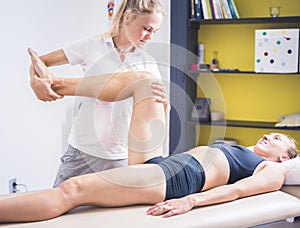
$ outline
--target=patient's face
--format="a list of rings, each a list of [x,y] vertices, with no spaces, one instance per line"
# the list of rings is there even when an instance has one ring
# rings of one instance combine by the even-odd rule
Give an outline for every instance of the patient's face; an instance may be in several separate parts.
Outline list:
[[[288,157],[288,149],[293,146],[291,141],[286,135],[278,133],[270,133],[272,134],[268,134],[264,135],[261,139],[260,138],[254,148],[254,152],[263,157],[264,157],[269,160],[274,161],[280,161],[280,157],[283,155]]]

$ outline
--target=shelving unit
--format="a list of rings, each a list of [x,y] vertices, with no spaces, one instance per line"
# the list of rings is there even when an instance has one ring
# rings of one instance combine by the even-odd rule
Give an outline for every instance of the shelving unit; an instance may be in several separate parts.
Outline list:
[[[262,75],[266,75],[270,74],[274,75],[274,73],[257,73],[253,71],[213,71],[215,72],[207,71],[202,71],[196,70],[198,71],[189,71],[189,74],[192,75],[196,76],[200,74],[201,73],[205,73],[222,74],[247,74]],[[290,75],[299,75],[300,73],[300,72],[296,72],[298,73],[288,73]],[[276,73],[278,75],[282,75],[287,73]]]
[[[300,23],[300,17],[298,16],[286,16],[284,17],[273,17],[253,18],[249,18],[229,19],[225,19],[203,20],[189,19],[190,26],[194,24],[199,26],[202,24],[258,24],[265,23],[263,24],[272,23]]]
[[[282,16],[277,18],[265,17],[230,19],[201,20],[189,19],[189,0],[172,1],[171,6],[171,20],[173,24],[171,27],[171,40],[172,44],[179,45],[197,55],[198,51],[198,31],[204,26],[241,25],[243,26],[263,24],[268,24],[275,27],[278,24],[285,24],[293,23],[300,27],[300,16]],[[202,126],[206,127],[215,126],[250,129],[266,129],[280,131],[285,131],[300,132],[300,127],[275,128],[275,122],[240,120],[232,120],[213,122],[201,122],[198,124],[190,120],[192,107],[189,102],[175,94],[172,94],[172,87],[171,90],[171,102],[172,106],[182,108],[171,113],[170,146],[171,152],[181,151],[189,149],[199,143],[198,139],[199,129]],[[197,96],[197,79],[200,74],[209,72],[185,70],[187,72],[181,72],[171,69],[171,81],[184,90],[188,96],[188,99],[193,102]],[[224,72],[213,72],[216,76],[225,80],[227,74],[231,77],[235,76],[240,79],[239,73],[246,77],[255,76],[254,78],[260,78],[261,75],[265,76],[274,75],[269,73],[257,73],[247,69],[247,70]],[[171,65],[175,66],[184,64],[188,69],[192,64],[197,62],[197,57],[189,56],[185,59],[179,59],[173,54],[171,49]],[[284,80],[284,74],[278,74],[273,78]],[[289,74],[288,78],[294,77],[295,80],[299,75],[299,71],[298,73]],[[183,123],[185,120],[186,124]]]
[[[286,130],[292,130],[299,131],[300,129],[300,127],[275,127],[276,122],[272,122],[252,121],[248,121],[228,120],[222,120],[220,121],[211,121],[213,122],[207,121],[200,121],[199,123],[191,121],[190,120],[189,124],[198,124],[210,126],[225,126],[232,127],[251,128],[258,128],[267,129]]]
[[[209,20],[202,20],[196,21],[190,18],[190,27],[198,27],[201,31],[201,25],[209,25],[207,26],[218,24],[216,25],[245,24],[250,24],[248,25],[257,24],[269,24],[267,23],[273,24],[277,23],[284,24],[289,24],[293,23],[294,26],[295,22],[299,28],[300,17],[296,16],[294,17],[289,17],[267,18],[249,18],[235,19],[227,20],[229,19]],[[258,121],[254,122],[252,121],[230,120],[218,125],[225,125],[229,127],[242,127],[249,128],[247,127],[254,128],[263,128],[272,129],[275,123],[271,122],[262,122]],[[240,76],[240,74],[247,75],[256,76],[258,77],[262,75],[271,75],[274,79],[274,76],[279,77],[283,75],[296,76],[296,78],[299,74],[299,72],[293,73],[257,73],[253,71],[245,71],[235,70],[233,71],[216,71],[210,72],[214,75],[224,75],[225,78],[228,75],[236,75]],[[196,75],[196,77],[200,76],[204,74],[210,73],[209,71],[205,72],[201,71],[191,72],[192,75]],[[296,130],[293,128],[282,128],[282,130]],[[199,123],[202,125],[204,123]],[[279,128],[274,128],[275,130]]]

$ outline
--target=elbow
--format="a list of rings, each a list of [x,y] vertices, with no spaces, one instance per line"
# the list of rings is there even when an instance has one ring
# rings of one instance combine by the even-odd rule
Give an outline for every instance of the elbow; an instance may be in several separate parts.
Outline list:
[[[236,184],[231,184],[230,187],[231,198],[232,200],[236,200],[240,198],[243,198],[248,196],[257,194],[259,192],[252,192],[249,188],[249,187],[239,183],[234,183]]]
[[[243,188],[239,185],[235,184],[230,184],[232,185],[228,185],[228,186],[230,189],[232,200],[234,200],[244,197],[244,192]]]
[[[283,185],[284,181],[284,178],[283,180],[273,181],[275,182],[270,185],[273,186],[273,190],[271,191],[276,191],[280,189]]]

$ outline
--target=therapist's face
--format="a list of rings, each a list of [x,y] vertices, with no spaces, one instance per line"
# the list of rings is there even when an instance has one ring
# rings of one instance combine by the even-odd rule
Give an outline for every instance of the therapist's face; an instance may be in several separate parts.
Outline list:
[[[149,14],[134,14],[129,11],[124,14],[124,16],[123,33],[122,35],[126,38],[128,42],[132,45],[140,46],[151,40],[154,34],[159,28],[162,22],[163,18],[163,16],[161,12],[156,12]]]

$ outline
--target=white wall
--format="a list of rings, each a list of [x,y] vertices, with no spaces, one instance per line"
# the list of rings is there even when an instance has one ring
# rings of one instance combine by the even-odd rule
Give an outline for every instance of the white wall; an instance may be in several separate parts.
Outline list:
[[[0,54],[1,78],[0,101],[1,106],[0,115],[0,194],[8,193],[8,179],[17,178],[17,182],[26,185],[29,190],[36,190],[51,187],[57,172],[60,157],[63,152],[70,125],[70,113],[72,109],[73,99],[69,97],[53,103],[44,103],[36,99],[29,85],[28,67],[30,63],[26,48],[31,47],[41,54],[60,48],[70,42],[86,36],[95,35],[107,30],[109,24],[106,9],[107,1],[103,0],[53,0],[49,1],[43,0],[12,0],[8,1],[1,1],[0,14],[0,25],[1,31]],[[167,43],[169,42],[169,13],[167,13],[164,23],[155,39]],[[68,66],[52,68],[56,74],[66,76],[81,76],[81,70]],[[169,12],[169,1],[162,0],[167,12]],[[164,68],[162,74],[168,75],[168,71]]]

